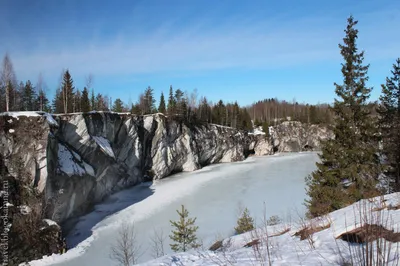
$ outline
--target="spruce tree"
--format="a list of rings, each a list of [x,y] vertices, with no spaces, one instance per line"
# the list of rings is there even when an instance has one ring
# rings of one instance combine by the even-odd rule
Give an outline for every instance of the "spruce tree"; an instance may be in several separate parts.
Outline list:
[[[254,230],[254,221],[250,214],[249,210],[246,207],[241,214],[241,215],[237,221],[237,224],[235,228],[234,227],[236,235],[237,234],[241,234],[249,231]]]
[[[137,102],[136,104],[132,104],[131,109],[131,113],[134,114],[141,114],[141,111],[140,106]]]
[[[380,133],[382,138],[382,152],[386,163],[385,175],[388,180],[389,187],[387,192],[400,191],[400,58],[398,58],[393,66],[392,77],[386,79],[386,84],[382,86],[382,93],[379,99],[380,103],[378,108]]]
[[[200,246],[197,242],[196,230],[197,231],[199,227],[194,225],[197,218],[189,218],[189,213],[182,204],[181,211],[177,210],[180,219],[177,221],[170,221],[171,225],[175,228],[172,231],[172,235],[169,236],[174,243],[170,245],[172,250],[176,252],[182,251],[184,252],[192,248],[196,248]]]
[[[81,91],[77,89],[77,90],[74,96],[73,108],[73,112],[82,112],[81,104],[81,100],[82,96]]]
[[[28,80],[25,84],[22,97],[23,107],[24,110],[27,111],[31,111],[35,110],[35,101],[36,97],[35,93],[34,88],[31,82]]]
[[[108,105],[106,102],[106,101],[102,94],[98,93],[96,96],[95,101],[96,110],[101,111],[107,111],[109,110]]]
[[[70,113],[74,111],[74,90],[73,81],[68,69],[64,73],[63,78],[62,87],[61,91],[63,102],[64,113]]]
[[[374,119],[370,114],[366,103],[372,89],[366,86],[367,76],[369,65],[363,65],[364,52],[359,52],[356,43],[358,31],[355,27],[357,23],[352,16],[348,18],[348,24],[345,31],[344,44],[338,44],[344,60],[342,65],[343,85],[335,84],[337,97],[332,110],[335,116],[333,130],[334,138],[323,142],[321,146],[322,151],[316,171],[306,178],[308,199],[306,203],[310,217],[319,216],[346,206],[360,199],[377,195],[376,182],[380,172],[379,161],[377,154],[377,134]]]
[[[176,102],[173,92],[172,84],[170,87],[168,103],[167,110],[169,115],[171,115],[175,113]]]
[[[164,95],[165,94],[161,93],[159,106],[158,108],[158,112],[161,113],[165,114],[166,112],[166,108]]]
[[[143,97],[143,101],[144,114],[149,114],[154,113],[156,108],[155,105],[155,100],[153,94],[153,89],[149,86],[145,91]]]
[[[117,112],[123,112],[123,107],[124,105],[122,100],[118,98],[114,101],[114,103],[112,109],[112,111]]]
[[[94,89],[92,89],[91,93],[91,97],[90,101],[91,105],[91,111],[93,111],[97,110],[96,102],[95,98]]]
[[[64,112],[63,104],[63,100],[61,90],[60,88],[57,88],[52,104],[52,112],[59,114]]]
[[[81,111],[84,112],[89,112],[91,108],[90,109],[89,92],[88,90],[85,86],[82,92],[81,101]]]

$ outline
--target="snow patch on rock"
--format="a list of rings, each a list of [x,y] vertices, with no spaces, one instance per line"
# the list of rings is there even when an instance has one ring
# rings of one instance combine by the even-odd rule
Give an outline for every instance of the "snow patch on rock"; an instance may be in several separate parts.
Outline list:
[[[106,138],[99,136],[92,136],[92,137],[97,144],[103,152],[112,158],[116,159],[113,151],[109,142]]]
[[[69,176],[75,175],[79,175],[80,176],[84,174],[85,174],[85,169],[82,168],[79,164],[75,162],[75,159],[72,153],[63,145],[59,143],[58,146],[58,159],[60,170]]]

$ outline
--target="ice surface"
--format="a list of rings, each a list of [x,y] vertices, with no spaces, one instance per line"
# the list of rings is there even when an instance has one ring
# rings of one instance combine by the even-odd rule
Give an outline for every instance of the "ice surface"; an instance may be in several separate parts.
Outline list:
[[[113,151],[109,142],[106,138],[99,136],[92,136],[92,137],[99,146],[103,152],[107,154],[109,156],[115,159],[115,155],[114,155]]]
[[[31,263],[31,265],[114,265],[109,258],[110,246],[115,243],[118,229],[124,222],[134,222],[137,233],[137,237],[142,246],[144,253],[139,262],[144,262],[151,259],[150,236],[155,228],[163,231],[165,236],[169,235],[171,228],[168,220],[177,220],[176,210],[183,204],[189,210],[190,216],[197,217],[198,235],[206,246],[213,243],[217,234],[226,237],[232,236],[236,220],[236,214],[238,205],[246,206],[257,219],[261,217],[263,210],[263,201],[267,207],[267,216],[280,215],[285,221],[305,215],[303,203],[305,198],[304,179],[315,168],[315,163],[318,159],[317,153],[299,153],[259,157],[253,157],[242,162],[213,165],[191,173],[183,173],[157,181],[150,186],[142,185],[115,194],[103,203],[96,206],[93,212],[81,218],[75,227],[67,238],[67,246],[76,246],[61,255],[53,255]],[[169,241],[167,236],[165,248],[170,255]]]

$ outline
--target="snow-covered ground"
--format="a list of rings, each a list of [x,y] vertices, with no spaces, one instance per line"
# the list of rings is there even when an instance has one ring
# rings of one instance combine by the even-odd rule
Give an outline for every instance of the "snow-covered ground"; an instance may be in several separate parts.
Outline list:
[[[324,217],[320,217],[313,220],[279,224],[274,226],[261,226],[253,231],[223,240],[223,249],[215,252],[204,250],[192,250],[188,252],[169,255],[141,264],[142,266],[163,265],[261,265],[400,265],[400,227],[400,193],[393,193],[382,198],[378,197],[373,199],[363,200],[352,205],[329,214]],[[366,224],[380,225],[391,231],[388,235],[383,228],[375,232],[371,227],[365,233],[365,237],[379,236],[377,240],[355,242],[343,240],[341,236],[357,228],[361,228]],[[303,239],[297,233],[306,228],[316,230]],[[244,247],[253,241],[257,241],[259,245]]]
[[[141,245],[142,255],[139,262],[145,262],[151,259],[150,237],[155,229],[162,230],[167,237],[165,248],[168,254],[172,254],[169,248],[169,234],[171,229],[169,221],[177,219],[176,211],[182,203],[189,211],[191,216],[197,217],[198,235],[206,247],[210,246],[215,240],[217,235],[225,238],[231,236],[236,222],[238,206],[246,206],[257,220],[261,218],[263,211],[263,205],[265,201],[267,216],[280,215],[286,222],[304,216],[304,208],[303,204],[305,196],[304,183],[305,176],[315,169],[315,163],[318,159],[317,153],[295,153],[261,157],[253,157],[242,162],[213,165],[191,173],[183,173],[152,183],[140,185],[113,195],[103,203],[96,206],[93,212],[81,218],[67,238],[67,244],[75,247],[70,249],[64,255],[54,255],[29,263],[33,265],[117,265],[109,258],[110,246],[116,242],[118,227],[127,222],[133,222],[137,233],[137,240]]]

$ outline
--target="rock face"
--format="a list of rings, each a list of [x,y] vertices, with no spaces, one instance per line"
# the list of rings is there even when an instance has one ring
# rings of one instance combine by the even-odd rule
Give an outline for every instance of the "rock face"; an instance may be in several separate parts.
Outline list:
[[[0,117],[0,157],[11,175],[17,176],[17,161],[21,162],[27,173],[24,178],[42,193],[45,204],[46,217],[59,223],[83,214],[88,211],[92,204],[100,201],[106,196],[120,189],[148,180],[160,179],[178,171],[193,171],[206,165],[221,162],[230,162],[243,160],[250,153],[257,155],[266,155],[278,152],[292,152],[310,149],[319,149],[319,138],[330,138],[330,133],[325,129],[315,126],[307,126],[297,122],[285,122],[270,130],[271,138],[252,135],[230,128],[211,124],[191,127],[158,114],[146,116],[137,116],[129,114],[99,113],[77,114],[52,116],[44,114],[29,117],[4,115]]]
[[[320,150],[321,141],[326,139],[333,138],[333,133],[326,127],[315,125],[302,124],[301,122],[293,121],[286,121],[276,126],[269,128],[269,137],[265,137],[265,135],[249,135],[249,150],[253,151],[256,156],[271,155],[275,153],[284,152],[316,151]]]
[[[270,131],[274,152],[296,152],[314,150],[320,150],[320,141],[330,138],[333,138],[333,133],[325,127],[323,127],[316,125],[312,125],[302,124],[301,122],[293,121],[286,121],[270,129]]]

